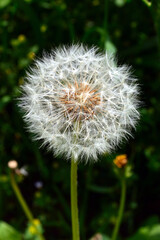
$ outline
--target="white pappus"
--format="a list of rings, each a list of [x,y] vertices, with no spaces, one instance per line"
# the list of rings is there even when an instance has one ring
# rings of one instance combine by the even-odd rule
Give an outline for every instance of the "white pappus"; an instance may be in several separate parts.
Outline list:
[[[52,51],[51,54],[46,54],[40,59],[35,60],[35,63],[28,73],[24,84],[21,88],[23,93],[19,103],[20,106],[24,112],[24,118],[30,131],[35,134],[35,138],[43,140],[43,143],[56,154],[64,154],[66,158],[70,158],[74,153],[74,158],[87,161],[90,159],[97,160],[98,155],[106,152],[110,152],[116,148],[122,140],[131,134],[131,129],[134,128],[139,118],[139,102],[138,98],[139,92],[139,88],[136,79],[130,75],[130,68],[125,65],[117,67],[114,58],[107,54],[99,53],[99,49],[94,47],[90,48],[82,45],[73,45],[69,47],[62,47]]]

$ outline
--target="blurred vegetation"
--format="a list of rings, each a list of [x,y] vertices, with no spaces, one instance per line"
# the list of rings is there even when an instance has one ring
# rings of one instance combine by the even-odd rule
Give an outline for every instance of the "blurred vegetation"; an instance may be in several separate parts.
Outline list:
[[[141,109],[141,120],[134,135],[134,139],[130,139],[128,143],[124,143],[112,156],[105,155],[95,164],[79,164],[79,205],[81,236],[82,240],[88,239],[98,232],[104,234],[104,239],[109,239],[116,220],[120,193],[120,183],[116,176],[113,160],[116,155],[124,153],[128,155],[131,172],[127,181],[127,197],[124,216],[120,231],[119,239],[135,240],[160,239],[160,188],[159,184],[160,166],[160,143],[158,135],[160,112],[159,92],[160,88],[160,4],[159,0],[148,1],[132,0],[91,0],[78,1],[72,0],[0,0],[0,115],[0,158],[0,240],[22,240],[22,234],[25,239],[39,240],[34,236],[34,228],[28,225],[27,220],[14,194],[10,183],[7,162],[12,159],[17,159],[20,168],[26,167],[29,176],[17,175],[17,181],[25,198],[33,213],[34,217],[39,219],[39,227],[44,229],[44,235],[47,240],[71,240],[70,203],[70,163],[60,158],[55,157],[44,149],[39,149],[40,143],[32,142],[32,137],[25,129],[21,114],[17,106],[17,99],[20,95],[19,87],[23,82],[23,78],[28,67],[33,62],[34,58],[43,55],[43,50],[47,51],[62,44],[68,44],[82,42],[89,45],[97,45],[103,50],[114,52],[118,58],[119,64],[127,63],[132,66],[134,74],[138,78],[141,89],[141,98],[143,102]]]

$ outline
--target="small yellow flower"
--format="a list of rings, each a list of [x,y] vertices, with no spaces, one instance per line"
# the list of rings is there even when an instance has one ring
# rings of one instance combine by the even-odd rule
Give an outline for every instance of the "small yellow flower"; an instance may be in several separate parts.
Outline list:
[[[122,168],[123,167],[128,163],[127,156],[128,155],[124,154],[122,155],[118,155],[113,161],[115,165],[119,168]]]
[[[33,222],[33,224],[37,226],[40,225],[40,220],[38,219],[34,219]]]
[[[30,233],[34,235],[37,233],[37,228],[36,230],[35,226],[31,225],[28,230],[29,230]]]
[[[47,25],[43,24],[42,26],[41,24],[40,31],[42,32],[46,32],[47,28]]]
[[[25,35],[21,34],[18,36],[18,41],[22,43],[22,41],[23,43],[26,39]]]
[[[27,55],[28,58],[32,60],[33,59],[35,58],[35,53],[33,52],[29,52]]]
[[[40,226],[40,220],[39,219],[35,219],[32,221],[32,225],[28,227],[30,228],[28,229],[29,231],[32,235],[36,235],[37,233],[37,227]]]

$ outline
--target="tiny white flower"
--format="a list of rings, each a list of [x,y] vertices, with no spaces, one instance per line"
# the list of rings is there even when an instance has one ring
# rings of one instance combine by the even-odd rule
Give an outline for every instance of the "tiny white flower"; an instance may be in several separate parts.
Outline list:
[[[65,154],[65,158],[70,158],[73,153],[76,159],[92,159],[96,160],[99,154],[110,152],[115,149],[118,144],[131,133],[131,129],[134,128],[139,118],[139,114],[137,110],[139,105],[138,96],[139,90],[135,79],[130,75],[130,68],[124,65],[117,67],[113,58],[107,54],[99,54],[97,48],[88,48],[82,45],[74,45],[70,47],[63,47],[52,51],[50,55],[46,55],[41,59],[35,60],[35,65],[28,74],[25,84],[22,87],[23,95],[20,101],[20,107],[24,110],[25,114],[24,118],[30,131],[35,133],[36,139],[40,139],[51,149],[57,154]]]

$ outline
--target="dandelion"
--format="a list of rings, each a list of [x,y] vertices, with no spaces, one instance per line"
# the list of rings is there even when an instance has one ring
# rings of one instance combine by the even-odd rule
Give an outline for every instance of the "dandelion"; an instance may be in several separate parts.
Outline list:
[[[8,167],[11,169],[15,170],[18,166],[18,162],[15,160],[10,160],[8,163]]]
[[[113,161],[115,165],[119,168],[123,168],[125,165],[126,167],[126,165],[128,162],[127,155],[125,154],[121,154],[123,155],[118,155]]]
[[[73,46],[59,48],[51,52],[51,54],[45,54],[42,59],[35,60],[35,64],[29,71],[25,82],[22,87],[23,95],[19,104],[25,113],[24,118],[28,126],[28,129],[35,134],[35,139],[39,140],[57,155],[64,154],[67,159],[71,158],[71,207],[73,240],[80,240],[79,231],[77,195],[77,164],[78,160],[97,160],[99,154],[112,151],[125,139],[131,134],[131,129],[134,128],[139,118],[138,107],[138,86],[135,79],[130,75],[130,68],[124,65],[118,67],[113,57],[107,54],[101,54],[98,49],[94,47],[90,49],[82,45],[71,45]]]
[[[110,153],[125,139],[131,134],[131,129],[134,128],[139,118],[138,107],[138,87],[135,79],[130,75],[130,68],[125,65],[121,66],[117,66],[113,57],[107,54],[101,54],[98,49],[94,47],[90,49],[82,45],[73,45],[70,47],[65,47],[59,48],[49,54],[45,54],[42,59],[35,60],[35,64],[28,73],[25,83],[22,87],[23,95],[20,101],[20,107],[24,110],[25,114],[24,118],[28,126],[29,130],[35,134],[35,138],[42,141],[50,149],[56,154],[63,154],[69,159],[73,153],[75,161],[79,159],[87,161],[89,159],[98,160],[98,155],[106,152]]]

